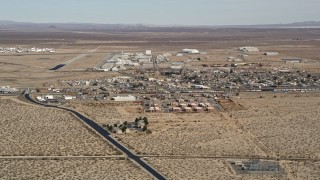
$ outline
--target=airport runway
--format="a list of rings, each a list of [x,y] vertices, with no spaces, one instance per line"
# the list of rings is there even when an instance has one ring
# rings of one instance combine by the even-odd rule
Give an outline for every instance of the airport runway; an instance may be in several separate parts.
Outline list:
[[[117,140],[110,136],[110,133],[103,129],[103,128],[93,121],[84,116],[76,111],[61,107],[54,106],[50,105],[45,105],[38,102],[32,99],[28,93],[24,94],[25,99],[32,103],[46,107],[50,107],[64,110],[68,111],[72,113],[92,128],[107,140],[121,151],[126,154],[129,158],[142,167],[157,179],[161,180],[165,180],[166,178],[151,166],[144,161],[138,156],[132,152],[130,150],[120,143]]]

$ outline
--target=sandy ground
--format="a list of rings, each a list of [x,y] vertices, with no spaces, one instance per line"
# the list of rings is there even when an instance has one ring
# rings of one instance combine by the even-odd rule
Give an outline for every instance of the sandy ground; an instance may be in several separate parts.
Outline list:
[[[0,147],[0,155],[15,156],[24,156],[33,155],[37,156],[44,155],[51,156],[55,155],[59,156],[72,155],[86,155],[91,156],[98,155],[111,155],[120,154],[116,150],[103,139],[73,116],[70,114],[60,110],[45,108],[21,103],[15,98],[8,99],[0,97],[0,124],[1,130]]]
[[[134,121],[136,117],[144,116],[148,116],[151,114],[145,113],[144,114],[143,110],[142,106],[129,103],[106,102],[88,101],[71,101],[68,103],[68,107],[72,108],[86,115],[92,119],[96,122],[100,124],[106,124],[111,122],[115,122],[120,120],[123,121]]]
[[[320,162],[318,161],[314,162],[306,161],[301,162],[297,161],[283,161],[285,162],[281,162],[282,166],[286,168],[288,173],[290,173],[291,179],[306,180],[304,179],[311,180],[318,180],[320,176]]]
[[[231,112],[233,118],[245,132],[253,136],[267,148],[276,155],[288,157],[303,157],[320,158],[320,133],[319,129],[320,125],[320,99],[319,94],[315,93],[314,94],[264,94],[260,99],[258,94],[244,94],[242,99],[234,100],[246,107],[246,110]],[[278,96],[274,99],[274,95]]]
[[[263,176],[259,175],[242,175],[244,176],[235,175],[231,169],[230,169],[225,160],[221,159],[217,160],[218,159],[181,159],[159,158],[148,158],[148,162],[156,167],[161,172],[169,178],[167,179],[209,179],[222,180],[235,179],[248,179],[250,180],[265,179],[269,180],[274,179],[288,179],[284,176],[266,175]]]
[[[181,115],[171,114],[153,114],[153,116],[149,116],[150,122],[149,128],[152,132],[152,134],[137,134],[135,133],[127,135],[116,135],[119,139],[138,153],[144,154],[165,155],[195,155],[212,156],[241,155],[265,155],[265,153],[258,148],[248,139],[246,135],[238,132],[233,125],[228,123],[228,120],[217,114],[212,114],[185,114]]]
[[[71,105],[74,109],[84,113],[100,124],[104,124],[111,121],[133,121],[137,117],[148,117],[150,123],[149,128],[152,132],[152,134],[144,134],[134,133],[122,135],[114,135],[126,145],[131,148],[137,153],[141,154],[178,155],[202,155],[211,156],[234,155],[265,155],[265,153],[255,146],[246,135],[238,132],[237,127],[233,124],[221,114],[215,113],[198,113],[184,114],[162,113],[146,113],[139,111],[139,106],[130,106],[124,103],[115,104],[109,103],[86,103],[72,102]]]
[[[130,179],[134,180],[147,179],[152,179],[152,177],[137,166],[131,162],[127,160],[109,159],[81,159],[77,160],[72,160],[0,160],[0,179]]]
[[[78,110],[76,111],[82,112],[92,119],[99,123],[106,123],[113,120],[122,120],[126,116],[117,111],[117,107],[118,105],[112,103],[108,103],[88,102],[80,102],[72,101],[74,102],[69,102],[69,104],[72,108]]]

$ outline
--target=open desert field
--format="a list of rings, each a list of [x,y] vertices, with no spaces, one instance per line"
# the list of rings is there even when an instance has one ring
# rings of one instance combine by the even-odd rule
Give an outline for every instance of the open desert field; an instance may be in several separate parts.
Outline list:
[[[148,116],[150,123],[149,128],[152,132],[152,134],[137,134],[121,135],[117,136],[122,142],[130,147],[139,154],[166,155],[188,155],[211,156],[243,155],[245,156],[256,155],[265,155],[265,153],[255,146],[247,136],[238,131],[233,124],[231,124],[222,116],[218,114],[212,114],[186,114],[182,115],[170,114],[155,114]]]
[[[140,117],[141,116],[146,115],[143,111],[141,106],[126,103],[122,103],[110,102],[112,103],[97,102],[91,101],[93,102],[80,102],[74,101],[69,103],[70,107],[71,107],[76,110],[85,114],[96,122],[100,124],[105,124],[112,121],[133,121],[136,117]]]
[[[16,98],[7,98],[1,97],[0,102],[0,124],[1,130],[0,147],[1,145],[0,155],[5,156],[78,156],[85,155],[90,156],[113,155],[119,155],[119,152],[93,131],[82,123],[72,115],[63,111],[59,110],[30,105],[29,104],[21,103]]]
[[[188,159],[188,158],[184,159],[174,158],[148,158],[148,162],[158,168],[160,172],[164,174],[170,179],[216,179],[223,180],[234,179],[238,180],[244,179],[255,180],[259,179],[268,180],[284,180],[288,178],[284,176],[268,175],[244,175],[240,176],[235,174],[227,164],[226,160],[222,159],[208,159],[192,158]]]
[[[131,179],[135,180],[146,179],[152,179],[152,177],[129,160],[113,159],[74,159],[52,160],[20,160],[14,159],[12,160],[0,160],[0,179]]]
[[[75,109],[87,115],[99,124],[105,124],[109,122],[126,121],[133,121],[138,117],[148,117],[150,123],[148,128],[152,131],[152,134],[144,134],[134,133],[122,135],[116,135],[119,140],[139,154],[180,155],[196,155],[211,156],[234,155],[242,155],[246,156],[255,155],[267,155],[255,146],[247,136],[238,131],[237,127],[218,112],[206,113],[177,114],[171,113],[144,113],[139,106],[130,106],[124,103],[117,104],[115,103],[84,103],[74,102],[70,105]]]
[[[240,99],[234,100],[245,107],[245,110],[230,112],[232,115],[232,119],[236,121],[241,129],[245,132],[252,135],[270,151],[273,152],[273,155],[284,157],[301,157],[320,158],[320,134],[319,130],[320,124],[320,97],[318,93],[302,94],[279,94],[271,93],[263,94],[243,93]]]
[[[290,175],[291,179],[304,180],[304,179],[315,180],[319,179],[320,175],[320,162],[318,161],[313,162],[311,161],[283,161],[281,162],[282,166],[286,168],[288,173],[290,173]]]

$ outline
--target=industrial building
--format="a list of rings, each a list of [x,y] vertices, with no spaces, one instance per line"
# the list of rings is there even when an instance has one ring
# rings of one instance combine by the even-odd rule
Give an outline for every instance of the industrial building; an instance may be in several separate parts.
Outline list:
[[[286,59],[281,59],[285,61],[285,63],[301,63],[302,61],[302,59],[300,58],[284,58]]]
[[[195,54],[199,54],[200,53],[199,50],[195,49],[183,49],[182,52],[184,53]]]
[[[145,54],[148,55],[152,55],[152,51],[150,50],[146,50]]]
[[[4,86],[0,87],[0,93],[8,94],[9,93],[17,93],[19,90],[15,88],[11,88],[10,86]]]
[[[111,100],[118,101],[136,101],[136,97],[132,96],[133,95],[129,95],[127,96],[120,96],[112,97]]]
[[[269,56],[275,56],[279,55],[278,52],[265,52],[264,55]]]
[[[244,47],[240,47],[239,50],[243,52],[259,52],[259,49],[256,47],[251,47],[248,46]]]

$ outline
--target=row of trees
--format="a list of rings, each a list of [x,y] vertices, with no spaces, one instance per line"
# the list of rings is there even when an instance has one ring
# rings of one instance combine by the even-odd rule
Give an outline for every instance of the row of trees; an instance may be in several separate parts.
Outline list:
[[[149,123],[148,118],[146,117],[141,118],[143,117],[138,117],[140,118],[136,118],[135,121],[137,123],[142,120],[143,120],[144,124],[147,126]]]

